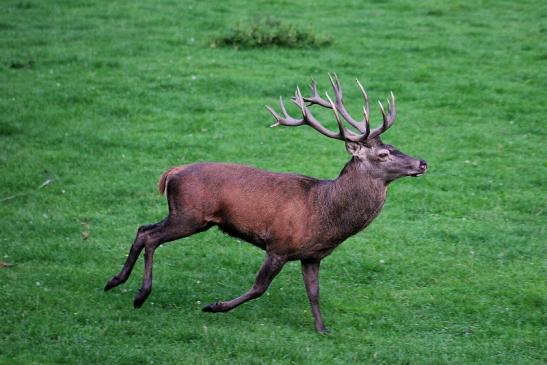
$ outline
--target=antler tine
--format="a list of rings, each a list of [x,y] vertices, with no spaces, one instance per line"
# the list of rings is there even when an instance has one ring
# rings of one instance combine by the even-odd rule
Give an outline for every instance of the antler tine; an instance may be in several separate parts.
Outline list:
[[[360,81],[357,78],[356,81],[364,100],[365,104],[363,107],[364,120],[363,122],[365,129],[364,133],[368,136],[370,133],[370,112],[369,101],[368,96],[363,86]]]
[[[387,125],[387,118],[385,110],[382,103],[381,103],[379,99],[378,102],[381,111],[382,117],[382,125],[381,127],[384,131]],[[389,112],[389,109],[388,110]]]
[[[368,96],[363,86],[359,80],[357,79],[356,78],[356,82],[359,88],[364,100],[365,104],[363,107],[364,115],[366,120],[368,124],[370,121],[369,117],[370,115],[369,101]]]
[[[309,97],[303,98],[304,101],[310,103],[310,105],[316,104],[321,106],[324,107],[329,108],[331,107],[329,103],[325,100],[321,98],[317,89],[317,84],[316,82],[313,78],[310,87],[311,93],[311,97]]]
[[[338,112],[334,103],[328,94],[328,93],[325,92],[325,94],[331,106],[336,119],[340,134],[344,135],[345,137],[345,129],[341,120],[338,114]]]
[[[315,80],[313,78],[310,87],[312,93],[312,97],[319,97],[319,94],[317,88],[317,84]]]
[[[266,106],[267,110],[273,115],[277,122],[270,126],[271,128],[275,127],[279,125],[292,126],[298,126],[304,124],[304,121],[293,118],[289,116],[284,105],[283,99],[280,95],[279,101],[280,107],[284,115],[284,117],[282,117],[269,106]]]
[[[376,128],[370,132],[369,138],[374,138],[378,136],[384,132],[392,126],[395,120],[396,116],[396,106],[395,97],[392,91],[390,94],[391,100],[388,99],[388,110],[387,115],[382,104],[380,101],[378,101],[380,108],[382,116],[382,125]]]
[[[283,118],[277,114],[274,109],[267,105],[266,104],[266,109],[273,115],[276,120],[276,123],[273,124],[269,127],[271,128],[275,127],[279,125],[281,125],[280,124],[279,120]],[[281,98],[280,96],[280,103],[282,103]]]
[[[279,102],[280,108],[285,117],[286,118],[290,117],[289,116],[286,110],[282,97],[280,96]]]
[[[343,102],[343,94],[342,90],[341,85],[337,76],[334,73],[334,77],[329,72],[328,76],[330,80],[331,84],[332,87],[335,94],[336,102],[336,106],[341,103]]]
[[[302,114],[305,115],[305,107],[304,100],[300,91],[299,87],[297,86],[295,93],[295,95],[292,99],[293,103],[295,103],[300,109]]]
[[[396,115],[396,110],[395,97],[392,91],[390,91],[391,101],[391,105],[390,110],[390,112],[392,107],[392,123],[394,122]]]

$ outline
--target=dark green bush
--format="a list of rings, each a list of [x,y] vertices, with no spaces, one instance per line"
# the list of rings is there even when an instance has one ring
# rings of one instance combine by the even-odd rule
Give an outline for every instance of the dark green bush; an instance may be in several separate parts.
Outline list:
[[[35,66],[35,60],[31,57],[27,57],[29,58],[23,59],[11,60],[9,63],[9,67],[13,69],[33,68],[34,64]]]
[[[289,22],[270,18],[261,18],[257,19],[240,21],[230,29],[227,35],[217,37],[211,44],[212,47],[258,48],[275,46],[289,48],[318,48],[331,45],[333,41],[329,34],[316,34],[314,30],[310,27],[303,29]]]

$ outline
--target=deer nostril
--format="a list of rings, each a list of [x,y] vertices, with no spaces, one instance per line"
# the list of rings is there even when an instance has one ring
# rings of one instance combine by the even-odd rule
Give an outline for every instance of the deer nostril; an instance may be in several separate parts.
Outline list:
[[[420,160],[419,168],[422,170],[426,170],[427,168],[427,162],[424,160]]]

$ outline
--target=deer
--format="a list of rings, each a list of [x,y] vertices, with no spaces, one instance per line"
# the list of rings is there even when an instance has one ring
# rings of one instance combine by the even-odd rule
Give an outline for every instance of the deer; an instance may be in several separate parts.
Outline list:
[[[272,172],[240,164],[204,162],[173,167],[162,174],[158,184],[160,193],[166,195],[168,206],[168,216],[158,223],[140,226],[121,271],[106,283],[104,290],[107,291],[127,281],[139,255],[144,249],[144,277],[140,288],[134,299],[134,308],[141,307],[151,292],[154,252],[161,244],[196,234],[216,226],[224,233],[247,242],[265,251],[265,259],[250,290],[230,300],[216,302],[203,307],[203,312],[226,312],[263,295],[287,262],[299,260],[316,331],[323,334],[327,331],[321,314],[319,302],[319,274],[321,261],[345,240],[366,228],[380,212],[384,204],[390,183],[402,177],[423,175],[428,167],[426,161],[404,154],[391,145],[383,143],[380,138],[394,123],[396,116],[395,95],[389,94],[387,113],[382,103],[378,101],[382,118],[381,124],[372,130],[369,121],[370,112],[368,95],[360,82],[356,81],[364,102],[362,119],[355,120],[344,106],[342,86],[337,75],[328,74],[334,94],[334,102],[326,92],[324,98],[320,96],[315,80],[311,81],[311,96],[303,97],[298,86],[292,100],[301,112],[297,118],[290,116],[281,96],[279,102],[282,116],[271,107],[265,106],[276,120],[271,127],[282,126],[293,127],[307,125],[326,137],[342,141],[351,157],[334,180],[323,180],[298,174]],[[332,110],[338,127],[337,132],[327,128],[316,119],[310,110],[313,105]]]

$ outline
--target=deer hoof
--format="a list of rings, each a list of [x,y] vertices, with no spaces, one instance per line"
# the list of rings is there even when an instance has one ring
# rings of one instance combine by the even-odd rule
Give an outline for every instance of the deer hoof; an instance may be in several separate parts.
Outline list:
[[[147,298],[150,293],[150,291],[139,291],[139,293],[135,296],[133,304],[135,309],[140,308],[143,304]]]
[[[108,291],[113,288],[121,284],[122,283],[117,277],[113,277],[110,281],[108,281],[104,288],[105,293],[107,291]]]
[[[203,307],[202,310],[204,312],[218,312],[222,311],[222,302],[216,302]]]
[[[329,328],[323,327],[319,328],[316,328],[316,330],[319,334],[324,335],[330,335],[332,332]]]

